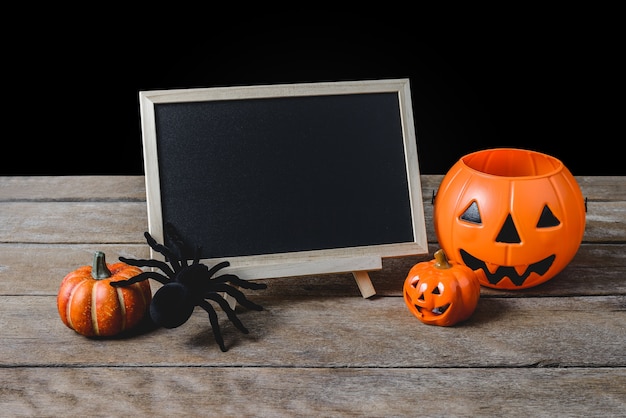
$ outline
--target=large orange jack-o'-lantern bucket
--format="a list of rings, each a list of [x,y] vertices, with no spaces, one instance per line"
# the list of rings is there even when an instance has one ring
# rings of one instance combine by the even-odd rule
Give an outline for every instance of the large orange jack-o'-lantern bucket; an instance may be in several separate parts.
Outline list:
[[[585,201],[575,178],[560,160],[542,153],[514,148],[494,148],[469,154],[461,158],[444,176],[434,200],[434,225],[439,244],[451,260],[468,266],[476,272],[481,284],[488,287],[504,289],[523,289],[538,285],[554,277],[572,260],[582,242],[585,226]]]

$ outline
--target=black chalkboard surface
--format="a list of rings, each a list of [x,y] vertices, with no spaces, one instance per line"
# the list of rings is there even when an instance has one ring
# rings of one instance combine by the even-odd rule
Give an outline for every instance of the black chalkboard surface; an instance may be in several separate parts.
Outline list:
[[[347,271],[358,272],[381,268],[381,258],[428,253],[408,79],[386,80],[151,91],[140,91],[140,100],[150,233],[159,241],[169,245],[162,229],[166,222],[172,223],[185,239],[202,247],[201,258],[215,262],[228,260],[240,278],[251,279]],[[373,294],[369,279],[361,274],[361,291],[365,297]]]

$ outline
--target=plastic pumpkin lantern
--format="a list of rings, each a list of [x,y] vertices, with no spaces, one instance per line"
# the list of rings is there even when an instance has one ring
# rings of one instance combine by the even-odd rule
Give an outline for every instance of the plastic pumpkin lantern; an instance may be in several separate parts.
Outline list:
[[[538,285],[554,277],[572,260],[582,241],[585,227],[585,205],[582,193],[574,177],[561,161],[551,156],[533,151],[511,148],[497,148],[475,152],[462,157],[445,175],[435,196],[433,217],[435,230],[439,243],[451,260],[464,264],[476,271],[481,284],[488,287],[503,289],[523,289]]]
[[[429,325],[450,326],[469,318],[475,310],[480,296],[480,284],[474,271],[466,266],[448,261],[444,251],[440,249],[434,255],[434,260],[419,263],[413,266],[406,277],[403,288],[404,300],[410,312],[422,322]]]

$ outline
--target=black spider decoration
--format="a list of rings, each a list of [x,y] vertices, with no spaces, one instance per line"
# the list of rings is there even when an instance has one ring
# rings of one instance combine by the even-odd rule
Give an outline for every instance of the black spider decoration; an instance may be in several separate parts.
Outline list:
[[[144,235],[149,246],[166,257],[172,267],[162,261],[150,259],[130,259],[119,257],[120,261],[139,267],[154,267],[160,269],[165,275],[152,271],[147,271],[127,280],[112,282],[111,285],[115,287],[125,286],[151,278],[163,284],[154,294],[150,307],[150,316],[156,324],[165,328],[175,328],[185,323],[191,316],[196,306],[202,307],[208,314],[215,340],[223,352],[227,351],[219,326],[217,313],[207,299],[217,302],[233,324],[246,335],[248,331],[229,304],[219,293],[225,293],[231,296],[244,307],[258,311],[263,310],[262,306],[248,300],[242,292],[228,283],[244,288],[257,290],[267,288],[266,284],[249,282],[231,274],[226,274],[212,278],[221,269],[227,267],[230,263],[226,261],[217,264],[211,268],[199,263],[200,247],[197,247],[191,265],[187,261],[188,249],[171,224],[167,224],[165,232],[175,248],[170,248],[160,244],[146,231]]]

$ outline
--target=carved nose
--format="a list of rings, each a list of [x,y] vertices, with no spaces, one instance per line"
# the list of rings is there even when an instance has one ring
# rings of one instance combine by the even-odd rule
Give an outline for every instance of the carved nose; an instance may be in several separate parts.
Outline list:
[[[499,242],[516,244],[522,243],[516,227],[510,214],[509,213],[497,237],[496,238],[496,242]]]

